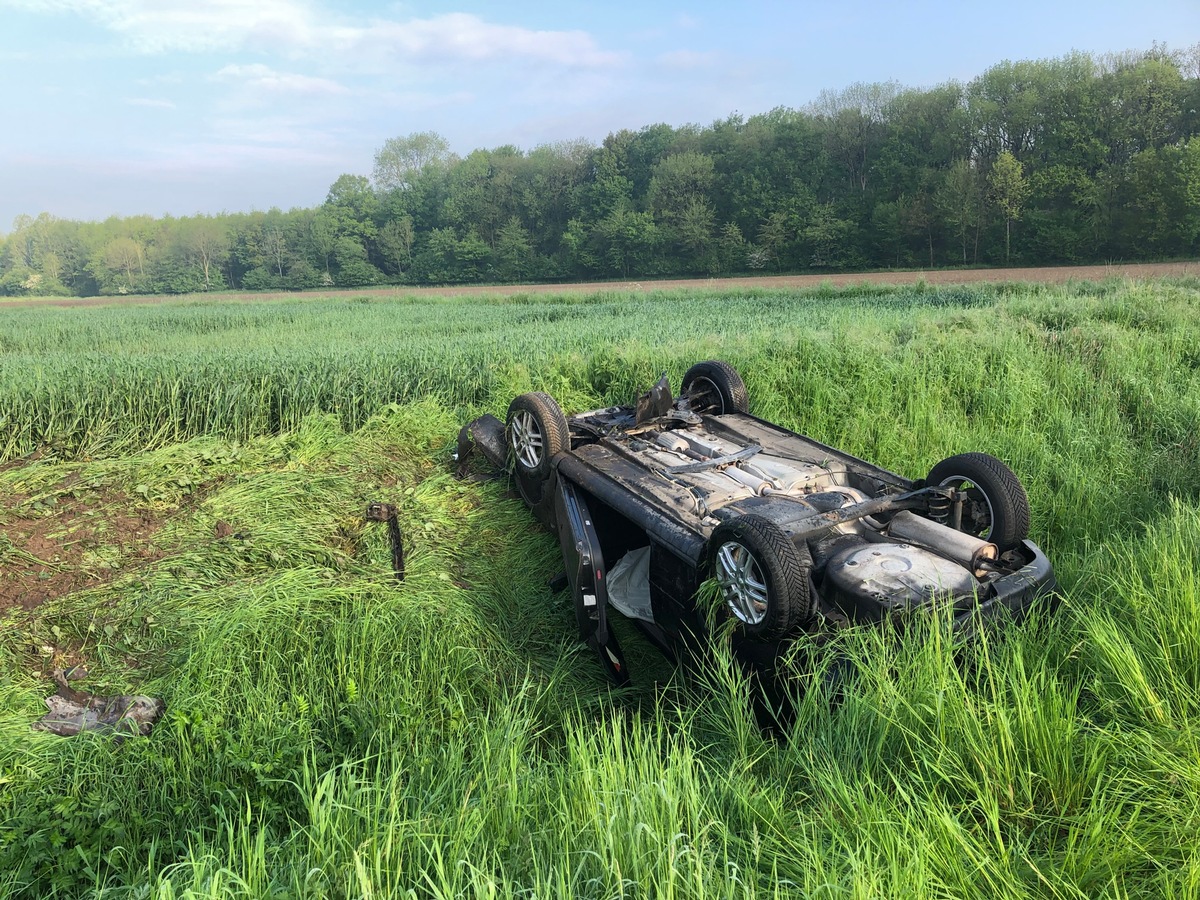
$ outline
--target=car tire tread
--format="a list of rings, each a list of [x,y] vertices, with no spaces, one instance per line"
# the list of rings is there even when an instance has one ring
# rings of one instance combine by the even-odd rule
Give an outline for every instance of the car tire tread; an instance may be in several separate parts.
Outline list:
[[[510,404],[506,418],[505,439],[519,493],[530,507],[537,507],[544,498],[544,489],[551,472],[551,459],[570,446],[570,434],[568,422],[557,402],[547,393],[538,391],[525,393],[515,397]],[[513,450],[512,441],[513,418],[520,412],[528,412],[535,418],[542,437],[542,453],[537,465],[531,468],[521,464]]]
[[[926,481],[927,485],[938,485],[948,480],[959,478],[970,482],[987,495],[991,503],[993,520],[988,540],[997,545],[1002,552],[1013,548],[1028,536],[1031,523],[1031,512],[1027,494],[1020,480],[1008,466],[994,456],[979,452],[969,452],[950,457],[935,465],[930,471]]]
[[[718,360],[708,360],[693,365],[684,375],[681,385],[681,393],[686,395],[697,380],[706,379],[714,385],[721,396],[722,408],[719,413],[739,412],[745,413],[749,412],[748,393],[743,380],[735,368],[726,362]]]
[[[811,589],[810,577],[812,562],[806,543],[799,549],[777,524],[761,516],[746,514],[721,524],[714,530],[710,543],[712,560],[711,569],[716,572],[716,550],[729,539],[734,538],[755,556],[766,578],[768,602],[763,620],[755,625],[738,620],[747,636],[759,641],[773,641],[811,623],[816,614],[816,598]],[[723,604],[725,613],[732,616],[727,604]]]

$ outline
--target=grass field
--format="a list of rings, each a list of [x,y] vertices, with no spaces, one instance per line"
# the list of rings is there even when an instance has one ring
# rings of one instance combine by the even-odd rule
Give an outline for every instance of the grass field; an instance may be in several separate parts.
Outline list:
[[[358,297],[232,305],[200,302],[85,308],[0,309],[0,894],[15,896],[192,897],[1200,897],[1200,280],[1032,285],[913,286],[454,298]],[[530,389],[549,390],[569,410],[628,400],[666,369],[674,384],[693,361],[725,358],[745,375],[753,412],[915,478],[953,452],[983,450],[1004,458],[1027,484],[1034,513],[1032,534],[1053,560],[1065,597],[1058,614],[956,650],[937,622],[906,636],[852,630],[839,645],[857,672],[835,711],[818,691],[803,695],[794,727],[773,739],[760,734],[721,647],[712,671],[685,680],[634,635],[623,633],[636,684],[611,692],[589,652],[575,643],[568,601],[545,586],[558,567],[556,546],[500,482],[459,482],[450,477],[452,445],[461,423]],[[55,666],[84,664],[94,693],[140,692],[165,699],[168,711],[151,736],[116,746],[105,737],[65,739],[31,732]],[[408,556],[408,580],[394,582],[385,532],[361,517],[371,499],[398,503]]]

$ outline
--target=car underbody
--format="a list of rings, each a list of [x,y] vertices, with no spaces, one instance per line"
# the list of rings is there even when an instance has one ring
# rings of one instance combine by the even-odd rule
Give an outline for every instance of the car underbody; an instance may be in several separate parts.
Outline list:
[[[749,414],[742,380],[729,365],[711,360],[690,369],[677,398],[663,379],[635,403],[564,416],[552,398],[538,392],[514,399],[505,425],[489,415],[465,427],[460,452],[478,447],[494,465],[508,467],[527,506],[559,539],[580,632],[618,684],[629,678],[623,655],[607,620],[610,609],[618,609],[672,659],[701,639],[721,620],[732,621],[735,648],[745,663],[760,670],[802,635],[820,635],[854,623],[881,623],[935,610],[946,612],[963,630],[1000,611],[1017,618],[1056,587],[1048,559],[1027,537],[1030,511],[1023,487],[1003,462],[981,453],[962,454],[939,463],[925,480],[910,480]],[[706,613],[701,585],[711,579],[721,600],[714,616]]]

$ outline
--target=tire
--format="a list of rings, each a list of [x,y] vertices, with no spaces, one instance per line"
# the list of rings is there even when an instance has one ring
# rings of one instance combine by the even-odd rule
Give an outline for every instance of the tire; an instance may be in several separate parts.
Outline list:
[[[758,515],[747,514],[721,524],[714,531],[709,543],[710,572],[717,580],[728,611],[739,623],[747,637],[761,641],[774,641],[810,623],[816,614],[816,600],[810,585],[811,558],[806,544],[799,550],[775,523]]]
[[[949,486],[966,490],[968,501],[964,506],[961,530],[997,545],[1001,552],[1011,549],[1028,536],[1031,518],[1030,508],[1026,492],[1017,476],[999,459],[984,453],[972,452],[949,457],[932,467],[926,480],[927,486]]]
[[[505,433],[507,449],[519,493],[528,506],[535,507],[542,502],[546,483],[551,473],[551,460],[558,453],[569,448],[570,440],[568,423],[561,409],[553,398],[542,392],[531,392],[517,396],[511,403],[507,413]]]
[[[696,363],[687,372],[682,380],[681,393],[688,397],[692,411],[702,414],[719,415],[732,412],[748,413],[749,409],[746,387],[739,373],[726,362],[713,360]]]

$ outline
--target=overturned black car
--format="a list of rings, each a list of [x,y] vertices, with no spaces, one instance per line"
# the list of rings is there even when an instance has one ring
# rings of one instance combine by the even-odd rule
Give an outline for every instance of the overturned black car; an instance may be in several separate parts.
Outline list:
[[[460,437],[460,455],[476,447],[496,466],[510,467],[519,493],[538,519],[558,535],[566,570],[559,586],[572,588],[579,630],[618,685],[629,679],[624,656],[607,620],[610,609],[621,611],[672,660],[697,643],[712,625],[698,597],[702,583],[711,578],[720,592],[719,615],[734,621],[734,649],[740,660],[763,676],[797,635],[822,633],[849,623],[891,620],[933,609],[946,610],[957,626],[967,627],[1000,610],[1019,618],[1056,588],[1050,563],[1027,537],[1031,515],[1025,490],[1006,464],[983,453],[963,453],[936,464],[924,479],[912,481],[748,414],[746,386],[731,365],[711,360],[691,367],[674,397],[665,378],[635,403],[567,416],[547,393],[525,393],[512,400],[505,424],[489,415],[470,423]]]

